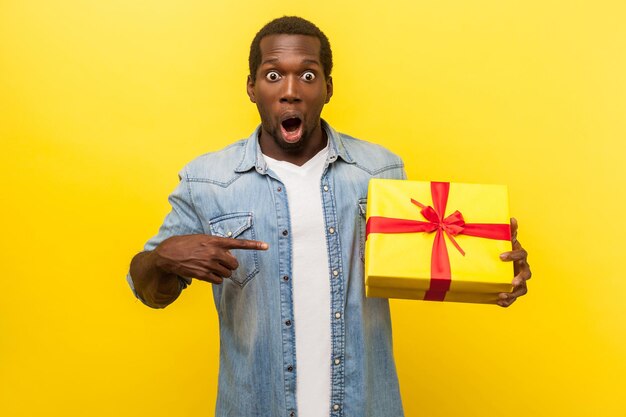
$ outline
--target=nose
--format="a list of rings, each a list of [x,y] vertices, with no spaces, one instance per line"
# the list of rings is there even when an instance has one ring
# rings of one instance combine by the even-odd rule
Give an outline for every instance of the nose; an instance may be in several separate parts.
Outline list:
[[[291,76],[287,76],[284,80],[280,97],[280,103],[289,103],[300,102],[301,100],[299,92],[298,83],[297,77]]]

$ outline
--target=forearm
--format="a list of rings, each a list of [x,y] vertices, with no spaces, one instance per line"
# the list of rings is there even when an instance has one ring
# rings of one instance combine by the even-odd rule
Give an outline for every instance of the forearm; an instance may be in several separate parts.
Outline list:
[[[135,290],[140,298],[148,305],[153,308],[163,308],[172,303],[179,296],[181,291],[179,278],[175,275],[157,267],[156,262],[156,254],[154,251],[140,252],[132,259],[130,267],[130,273]]]

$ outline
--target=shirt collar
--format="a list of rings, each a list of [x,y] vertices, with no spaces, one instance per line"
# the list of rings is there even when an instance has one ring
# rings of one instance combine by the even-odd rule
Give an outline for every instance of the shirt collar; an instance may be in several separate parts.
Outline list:
[[[242,173],[254,168],[261,174],[265,174],[267,170],[267,165],[264,159],[258,142],[258,138],[261,128],[260,124],[244,143],[242,157],[240,162],[235,170],[238,173]],[[346,162],[351,164],[355,162],[350,155],[340,134],[333,129],[323,118],[321,121],[322,128],[326,131],[329,142],[328,164],[333,163],[339,158],[343,159]]]

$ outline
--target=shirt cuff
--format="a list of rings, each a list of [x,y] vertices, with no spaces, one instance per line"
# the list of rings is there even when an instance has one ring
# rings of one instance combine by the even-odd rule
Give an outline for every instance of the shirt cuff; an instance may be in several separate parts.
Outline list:
[[[153,307],[146,303],[146,302],[137,292],[135,288],[133,280],[130,274],[131,273],[127,273],[126,279],[135,297],[141,301],[145,306]],[[179,295],[187,286],[191,284],[192,280],[191,278],[185,277],[177,276],[179,284]]]

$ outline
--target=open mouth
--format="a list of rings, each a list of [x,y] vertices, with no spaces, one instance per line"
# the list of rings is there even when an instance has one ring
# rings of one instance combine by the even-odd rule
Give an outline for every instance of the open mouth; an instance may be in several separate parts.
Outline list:
[[[288,142],[296,142],[301,139],[302,131],[302,120],[298,117],[289,117],[281,122],[281,128],[284,139]]]

